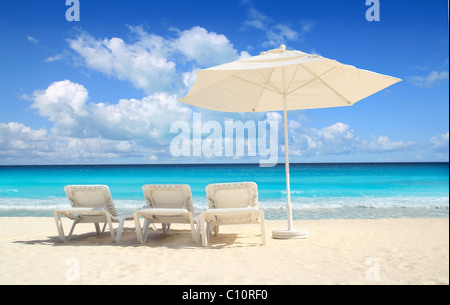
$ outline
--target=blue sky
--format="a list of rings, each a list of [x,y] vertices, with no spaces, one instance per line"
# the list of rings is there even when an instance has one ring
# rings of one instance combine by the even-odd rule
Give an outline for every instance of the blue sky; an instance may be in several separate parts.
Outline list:
[[[284,162],[284,141],[282,119],[280,113],[233,114],[208,111],[179,103],[177,99],[185,95],[192,85],[198,70],[278,47],[283,42],[288,48],[314,53],[365,69],[397,77],[404,80],[350,107],[289,112],[289,134],[291,162],[396,162],[449,161],[449,65],[448,4],[444,0],[418,1],[380,1],[380,21],[366,21],[366,12],[369,8],[365,0],[323,1],[281,0],[277,1],[251,0],[208,1],[80,0],[80,21],[67,22],[65,0],[17,1],[7,0],[2,2],[0,13],[0,164],[57,164],[194,163],[259,162],[261,156],[173,156],[169,146],[177,135],[169,131],[174,121],[185,121],[192,125],[193,113],[200,113],[203,121],[214,120],[224,126],[225,120],[262,122],[269,119],[278,121],[278,162]]]

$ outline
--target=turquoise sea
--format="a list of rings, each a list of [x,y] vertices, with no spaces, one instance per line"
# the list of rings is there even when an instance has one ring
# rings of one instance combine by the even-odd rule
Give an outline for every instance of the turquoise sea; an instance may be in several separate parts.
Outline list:
[[[0,166],[0,216],[52,216],[55,209],[69,206],[63,190],[64,186],[70,184],[105,184],[110,187],[116,206],[120,212],[132,211],[145,205],[141,188],[145,184],[189,184],[192,191],[195,210],[200,211],[207,208],[205,186],[210,183],[248,181],[255,181],[258,186],[260,208],[264,209],[267,219],[286,219],[286,192],[284,163],[271,168],[263,168],[255,164],[235,164],[213,165],[204,164],[200,165],[91,165],[69,166]],[[294,219],[320,219],[339,218],[352,219],[361,218],[368,219],[388,217],[449,217],[449,163],[353,163],[351,164],[290,164],[291,188],[291,196]]]

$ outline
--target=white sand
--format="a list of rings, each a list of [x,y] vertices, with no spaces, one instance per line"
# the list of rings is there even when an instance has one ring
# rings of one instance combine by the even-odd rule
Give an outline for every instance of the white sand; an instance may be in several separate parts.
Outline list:
[[[131,230],[133,223],[129,222],[130,230],[124,233],[122,241],[118,244],[112,243],[109,232],[96,236],[93,224],[81,224],[77,226],[72,240],[67,243],[59,243],[54,218],[0,218],[0,284],[223,284],[444,284],[449,285],[449,219],[400,219],[295,221],[295,228],[310,229],[311,237],[303,240],[275,240],[270,237],[272,229],[285,229],[286,221],[267,221],[266,227],[268,238],[266,246],[260,246],[259,225],[224,226],[218,237],[213,237],[210,246],[205,248],[193,244],[188,226],[176,225],[166,237],[160,232],[152,232],[145,245],[137,245],[135,233]],[[71,227],[67,221],[65,227],[66,233]]]

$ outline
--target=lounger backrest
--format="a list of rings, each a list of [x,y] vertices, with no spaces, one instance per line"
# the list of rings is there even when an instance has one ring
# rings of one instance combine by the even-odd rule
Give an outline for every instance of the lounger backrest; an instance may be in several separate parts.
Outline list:
[[[70,202],[72,207],[77,208],[103,208],[115,217],[117,214],[112,198],[109,188],[105,185],[69,185],[64,188],[66,195]]]
[[[148,207],[153,208],[172,208],[185,209],[190,212],[194,213],[191,190],[189,185],[175,184],[177,185],[155,185],[149,184],[142,187],[145,199]]]
[[[206,187],[206,192],[208,203],[208,208],[231,208],[254,207],[258,207],[258,196],[257,187],[256,183],[252,182],[242,182],[238,183],[233,183],[211,184]]]

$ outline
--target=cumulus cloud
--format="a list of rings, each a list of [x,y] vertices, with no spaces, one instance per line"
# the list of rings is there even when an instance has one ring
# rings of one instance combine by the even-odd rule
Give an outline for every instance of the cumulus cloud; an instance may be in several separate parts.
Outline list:
[[[49,63],[56,62],[64,59],[65,57],[65,53],[61,53],[59,54],[55,54],[57,55],[47,57],[44,61],[44,62]]]
[[[167,38],[146,32],[141,26],[133,27],[129,26],[130,31],[135,35],[135,41],[131,43],[117,37],[98,39],[85,32],[78,32],[75,37],[67,40],[70,48],[76,52],[85,66],[120,80],[126,80],[132,83],[134,87],[144,90],[148,94],[163,92],[174,94],[186,89],[182,84],[192,84],[187,79],[186,71],[180,71],[175,62],[182,56],[185,62],[191,64],[191,75],[200,68],[222,64],[249,55],[245,52],[238,53],[226,36],[212,32],[198,26],[182,31],[172,28],[172,32],[176,33],[177,37]]]
[[[35,45],[38,45],[39,44],[39,40],[38,40],[32,36],[31,37],[30,35],[26,37],[28,41]]]
[[[65,150],[65,152],[72,160],[89,159],[99,159],[103,158],[114,159],[126,155],[133,154],[133,149],[136,149],[137,145],[134,141],[120,141],[105,139],[100,137],[96,138],[84,138],[84,139],[65,137],[63,137],[58,139],[56,148]]]
[[[446,71],[432,71],[426,76],[414,76],[410,78],[411,83],[412,83],[417,86],[431,88],[440,83],[446,81],[448,81],[449,77],[449,73]]]
[[[164,139],[164,131],[168,132],[170,122],[189,117],[191,110],[177,101],[176,96],[163,93],[154,94],[140,100],[136,99],[122,99],[117,104],[95,103],[89,103],[88,91],[84,86],[66,80],[53,83],[47,89],[34,92],[31,107],[38,110],[39,114],[55,123],[51,133],[61,136],[77,138],[92,138],[99,137],[112,140],[134,140],[158,142]]]
[[[268,23],[271,22],[270,18],[269,18],[261,12],[252,7],[250,7],[247,12],[248,19],[243,22],[244,27],[252,27],[257,29],[264,30],[266,29]]]
[[[294,132],[292,136],[293,140],[293,147],[297,146],[299,148],[293,151],[295,155],[308,155],[306,156],[318,155],[352,153],[355,149],[363,144],[363,140],[355,136],[353,132],[348,125],[339,122],[335,124],[321,129],[312,128],[310,129],[303,128],[300,124],[294,128]]]
[[[449,149],[449,132],[445,133],[447,134],[441,134],[434,136],[430,139],[431,146],[433,150],[434,151],[440,153],[447,153],[448,155]]]
[[[263,46],[267,47],[274,46],[272,47],[277,47],[281,44],[285,43],[289,41],[294,41],[298,39],[300,34],[289,26],[290,25],[282,24],[276,24],[267,31],[266,36],[267,40],[263,43]]]
[[[268,121],[275,121],[282,122],[283,117],[282,116],[279,112],[267,112],[266,116]]]
[[[7,161],[10,159],[16,161],[20,159],[29,160],[33,155],[35,151],[49,151],[48,135],[47,131],[43,128],[36,130],[17,122],[11,122],[7,124],[0,123],[0,160]]]
[[[43,128],[36,130],[16,122],[12,122],[7,124],[0,123],[0,159],[2,164],[34,164],[57,163],[67,164],[68,163],[82,163],[87,162],[102,163],[106,160],[113,160],[121,157],[123,158],[138,157],[140,160],[144,155],[153,153],[153,150],[141,147],[134,141],[120,141],[105,139],[100,137],[94,138],[75,138],[56,135],[48,132]]]
[[[184,84],[187,88],[191,88],[194,84],[196,80],[197,74],[201,69],[199,68],[194,68],[193,70],[183,73],[183,82]]]
[[[101,72],[109,76],[115,77],[121,80],[126,80],[131,82],[136,88],[143,89],[146,93],[161,92],[172,92],[177,87],[178,81],[176,70],[176,64],[165,57],[163,38],[155,35],[139,32],[139,39],[136,43],[128,44],[120,38],[115,37],[108,39],[97,39],[82,31],[75,39],[68,39],[69,46],[79,54],[87,67]]]
[[[391,141],[387,136],[378,136],[370,141],[357,136],[350,126],[339,122],[327,127],[321,129],[311,128],[305,128],[300,124],[291,124],[292,120],[290,123],[290,138],[292,148],[291,150],[293,155],[304,156],[339,155],[339,154],[372,153],[402,151],[411,149],[417,145],[415,142]]]
[[[196,26],[188,30],[182,31],[177,31],[180,36],[172,41],[172,46],[179,52],[200,66],[212,66],[236,60],[240,57],[230,41],[223,35],[212,32],[208,32],[206,29]]]
[[[75,113],[86,115],[87,113],[85,108],[85,104],[88,99],[88,91],[81,85],[65,80],[66,81],[56,82],[49,86],[46,90],[34,92],[34,103],[30,106],[33,108],[38,109],[40,115],[49,117],[49,119],[57,124],[62,124],[70,128],[74,122],[70,114]]]
[[[314,22],[310,20],[302,20],[296,25],[281,23],[276,23],[270,18],[263,13],[259,11],[252,6],[249,6],[247,13],[247,19],[242,24],[242,29],[252,28],[266,32],[265,33],[264,38],[263,47],[277,47],[281,44],[285,44],[291,41],[303,41],[306,34],[311,31],[314,25]]]
[[[25,150],[35,148],[39,146],[43,147],[48,137],[47,131],[42,128],[38,130],[35,130],[20,123],[14,122],[7,123],[9,124],[0,123],[0,144],[1,150],[16,149],[21,150]]]
[[[386,136],[378,136],[378,137],[371,141],[369,145],[365,148],[370,152],[381,152],[398,151],[402,151],[410,149],[417,145],[417,143],[412,141],[407,142],[401,141],[392,141]]]
[[[36,130],[19,123],[0,124],[0,162],[33,164],[52,163],[97,163],[114,162],[119,159],[123,162],[142,162],[162,160],[167,161],[174,159],[170,152],[170,143],[176,135],[170,133],[171,123],[178,121],[183,121],[192,128],[193,113],[191,107],[177,102],[177,96],[164,93],[156,93],[140,99],[121,99],[116,104],[98,103],[89,100],[89,92],[83,85],[66,80],[52,83],[45,90],[37,90],[26,97],[31,101],[31,106],[39,115],[48,119],[53,125],[49,132],[44,128]],[[219,112],[205,111],[201,122],[215,121],[219,124],[223,123],[229,114]],[[263,119],[266,115],[262,114],[238,114],[238,119],[245,121],[259,118]],[[267,116],[276,119],[280,119],[280,114],[272,113]]]
[[[190,108],[176,102],[175,97],[164,94],[157,94],[138,100],[121,100],[116,104],[92,103],[88,102],[88,92],[83,86],[67,81],[53,83],[45,90],[35,92],[33,107],[42,115],[49,118],[55,124],[50,133],[43,128],[36,130],[19,123],[0,124],[0,156],[3,163],[11,159],[16,163],[100,163],[130,160],[141,162],[163,160],[177,160],[170,152],[170,144],[176,135],[170,133],[171,123],[182,120],[192,129],[193,114]],[[376,153],[404,151],[413,149],[417,144],[413,142],[393,141],[384,135],[367,140],[356,135],[349,125],[339,122],[321,129],[304,127],[302,123],[296,120],[289,120],[290,154],[294,156],[310,157],[329,155],[349,155],[361,153]],[[232,120],[245,123],[253,120],[279,122],[278,137],[270,138],[270,145],[283,151],[283,116],[278,112],[258,113],[256,117],[251,114],[241,114]],[[206,111],[201,118],[201,124],[214,122],[223,128],[227,119],[226,114]],[[441,152],[448,148],[448,133],[431,138],[430,142],[435,150]],[[202,145],[193,141],[190,145]],[[73,95],[73,100],[69,99],[69,94]]]
[[[32,99],[31,108],[36,109],[39,114],[53,123],[50,132],[43,128],[37,130],[16,122],[6,124],[0,123],[0,158],[2,163],[6,162],[30,164],[53,163],[96,163],[113,162],[117,160],[135,160],[134,162],[156,161],[162,156],[165,161],[171,157],[168,151],[170,139],[170,124],[177,120],[191,120],[191,109],[176,101],[176,96],[160,93],[148,96],[140,100],[136,99],[123,99],[114,104],[98,103],[90,102],[88,91],[84,86],[66,80],[53,83],[47,89],[36,91],[28,98]]]
[[[22,140],[32,142],[38,141],[45,140],[47,136],[47,131],[42,128],[38,130],[34,130],[20,123],[12,122],[8,124],[0,123],[0,131],[1,141],[8,137],[21,139]]]

